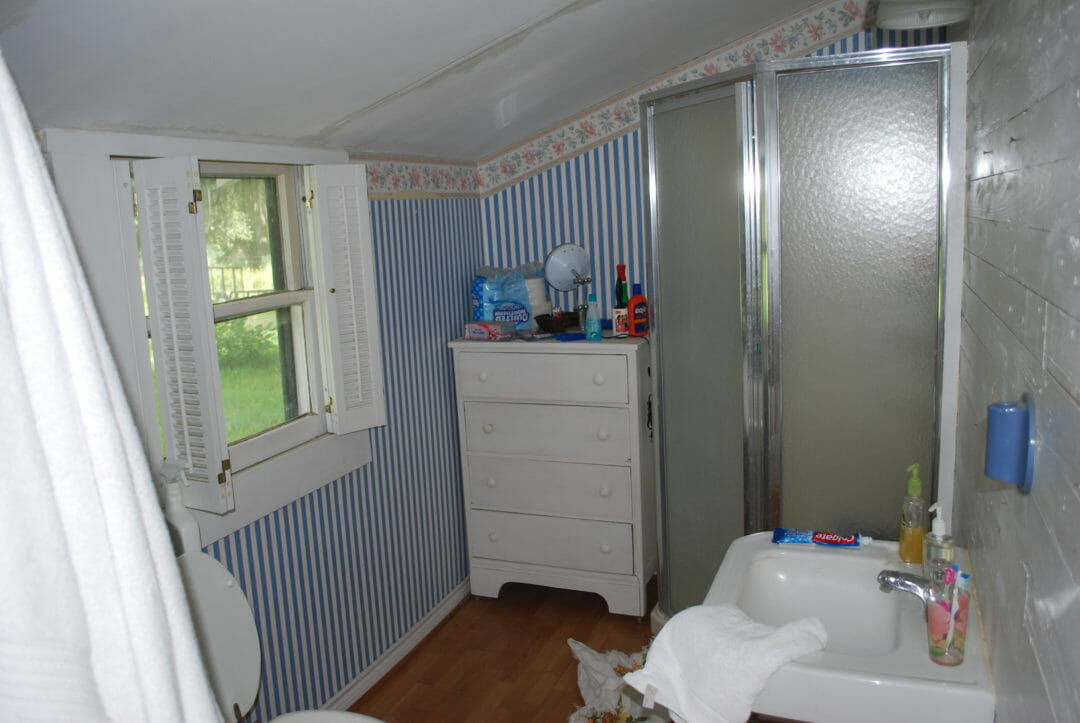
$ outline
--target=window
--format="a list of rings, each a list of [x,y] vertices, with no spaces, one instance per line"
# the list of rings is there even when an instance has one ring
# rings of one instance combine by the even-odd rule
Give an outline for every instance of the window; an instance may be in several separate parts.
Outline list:
[[[366,188],[362,167],[354,165],[306,167],[198,162],[190,158],[164,158],[132,162],[139,208],[139,228],[166,457],[184,464],[192,489],[184,490],[187,505],[220,514],[232,510],[232,474],[280,455],[324,434],[343,434],[385,423]]]
[[[327,431],[322,415],[313,410],[312,400],[321,398],[321,380],[318,373],[316,351],[308,332],[316,328],[313,290],[305,268],[296,189],[298,169],[281,165],[199,163],[203,223],[224,423],[232,467],[241,469]]]

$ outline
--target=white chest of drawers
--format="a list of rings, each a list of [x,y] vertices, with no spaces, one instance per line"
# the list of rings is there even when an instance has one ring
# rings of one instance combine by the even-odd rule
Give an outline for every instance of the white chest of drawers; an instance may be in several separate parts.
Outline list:
[[[606,598],[610,612],[640,616],[646,614],[645,587],[657,568],[652,442],[648,426],[649,352],[646,340],[621,339],[598,342],[478,342],[461,340],[450,343],[454,358],[470,561],[471,593],[495,598],[504,582],[520,582],[595,592]]]

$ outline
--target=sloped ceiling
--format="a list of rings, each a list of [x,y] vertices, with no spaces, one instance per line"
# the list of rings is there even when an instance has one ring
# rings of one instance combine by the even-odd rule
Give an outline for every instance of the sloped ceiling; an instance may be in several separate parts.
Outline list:
[[[477,161],[521,141],[593,105],[706,52],[778,22],[815,4],[804,0],[364,0],[263,0],[255,2],[96,0],[4,0],[0,6],[0,47],[35,126],[186,135],[319,145],[366,153]]]

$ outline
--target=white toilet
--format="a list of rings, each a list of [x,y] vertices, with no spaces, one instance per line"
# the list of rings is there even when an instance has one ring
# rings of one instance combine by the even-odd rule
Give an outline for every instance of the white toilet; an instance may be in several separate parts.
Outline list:
[[[234,577],[217,560],[202,552],[189,552],[178,556],[178,560],[203,657],[216,699],[227,722],[239,721],[254,705],[259,688],[261,661],[260,642],[249,602]],[[378,719],[359,714],[335,711],[290,712],[273,720],[285,723],[381,723]]]

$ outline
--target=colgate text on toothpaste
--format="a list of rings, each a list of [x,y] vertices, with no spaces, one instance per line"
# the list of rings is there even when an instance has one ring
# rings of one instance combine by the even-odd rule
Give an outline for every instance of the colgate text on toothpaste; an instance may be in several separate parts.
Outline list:
[[[857,547],[869,544],[872,539],[860,535],[842,536],[835,533],[800,529],[775,528],[773,533],[772,542],[780,544],[815,544],[840,547]]]

